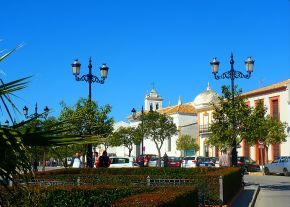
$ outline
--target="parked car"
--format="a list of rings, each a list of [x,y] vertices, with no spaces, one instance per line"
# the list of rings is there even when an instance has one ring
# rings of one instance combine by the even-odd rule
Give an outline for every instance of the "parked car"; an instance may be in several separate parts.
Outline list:
[[[197,160],[198,156],[187,156],[183,158],[181,167],[187,168],[196,167]]]
[[[140,155],[136,157],[135,164],[141,167],[144,167],[144,161],[145,155]]]
[[[273,162],[264,166],[264,172],[267,176],[268,175],[272,173],[277,174],[284,174],[285,176],[289,175],[290,169],[290,156],[280,156],[282,157],[277,157]]]
[[[144,154],[146,155],[141,155],[137,156],[136,161],[135,159],[135,164],[141,167],[147,167],[150,159],[152,158],[150,157],[157,157],[157,155],[153,154]]]
[[[158,167],[158,156],[152,156],[149,161],[148,163],[148,167]],[[161,167],[164,167],[164,162],[163,158],[159,158],[161,159]]]
[[[134,167],[134,158],[132,157],[110,157],[111,163],[109,167],[111,168],[115,168],[130,167]]]
[[[182,161],[183,158],[181,157],[168,157],[168,159],[167,166],[170,167],[181,167]]]
[[[215,165],[212,160],[208,157],[197,157],[197,161],[196,166],[201,167],[214,167]]]
[[[259,172],[260,170],[260,166],[254,161],[249,157],[242,156],[238,156],[237,161],[237,165],[243,169],[245,173],[248,172]]]
[[[147,167],[149,166],[149,162],[152,157],[155,157],[156,159],[157,155],[153,154],[146,154],[144,158],[144,166],[148,166]]]
[[[219,162],[219,157],[210,157],[211,161],[214,163],[215,167],[220,167]]]

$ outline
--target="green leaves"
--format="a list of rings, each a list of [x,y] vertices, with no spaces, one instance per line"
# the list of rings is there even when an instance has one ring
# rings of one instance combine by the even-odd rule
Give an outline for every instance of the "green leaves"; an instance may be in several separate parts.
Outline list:
[[[264,106],[262,101],[257,102],[255,108],[251,108],[246,105],[246,99],[240,96],[241,90],[237,92],[235,86],[234,97],[234,102],[233,102],[231,93],[229,87],[223,86],[222,89],[223,95],[219,99],[219,105],[214,105],[213,120],[211,127],[212,135],[210,136],[209,143],[222,149],[227,149],[232,147],[233,140],[236,139],[237,143],[239,143],[244,139],[246,140],[247,144],[252,145],[256,144],[258,140],[262,141],[267,145],[272,144],[276,144],[285,141],[286,137],[285,130],[286,124],[272,118],[266,114],[266,109]]]
[[[179,136],[179,137],[176,142],[177,150],[191,150],[198,151],[199,149],[199,144],[198,146],[196,138],[192,137],[189,135],[183,135]]]
[[[107,137],[112,133],[113,129],[113,124],[114,122],[112,118],[107,115],[111,112],[111,106],[107,105],[103,106],[98,106],[96,102],[81,98],[74,106],[70,107],[61,102],[63,108],[60,115],[60,120],[66,122],[65,126],[70,128],[70,131],[67,131],[66,134],[78,135],[86,140],[87,143],[95,143],[99,144],[103,143],[107,143]]]
[[[142,118],[144,123],[143,125],[144,135],[150,139],[154,142],[157,149],[159,158],[161,157],[161,155],[160,151],[165,139],[169,139],[170,138],[177,133],[177,129],[175,124],[173,122],[173,118],[165,114],[161,114],[155,111],[151,112],[149,112],[144,114]],[[159,161],[159,165],[160,167],[160,163]]]
[[[131,153],[134,144],[140,144],[141,140],[142,140],[142,136],[140,136],[141,132],[139,131],[141,130],[140,127],[134,128],[136,127],[121,127],[110,136],[109,137],[109,141],[108,141],[110,146],[120,146],[122,145],[129,149],[129,155],[130,157]]]

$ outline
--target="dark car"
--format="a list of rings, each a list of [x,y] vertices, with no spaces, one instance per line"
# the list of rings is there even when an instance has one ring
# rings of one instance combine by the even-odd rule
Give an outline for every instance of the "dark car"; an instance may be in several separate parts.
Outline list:
[[[181,157],[168,157],[167,166],[170,167],[181,167],[182,161],[183,158]]]
[[[240,155],[237,159],[237,165],[243,169],[245,173],[250,172],[259,172],[260,170],[260,166],[254,161],[249,157],[241,156]]]
[[[201,167],[214,167],[215,165],[212,160],[208,157],[198,157],[197,160],[196,166]]]

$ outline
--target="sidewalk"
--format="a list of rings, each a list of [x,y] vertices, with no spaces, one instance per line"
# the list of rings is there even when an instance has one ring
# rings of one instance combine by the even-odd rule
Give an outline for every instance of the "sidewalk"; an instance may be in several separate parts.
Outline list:
[[[246,183],[244,187],[244,188],[230,206],[233,207],[254,207],[256,199],[260,189],[259,185],[250,183]]]

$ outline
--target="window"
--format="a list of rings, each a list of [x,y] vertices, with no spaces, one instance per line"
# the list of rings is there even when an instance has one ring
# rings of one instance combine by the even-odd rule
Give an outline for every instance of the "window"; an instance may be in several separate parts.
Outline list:
[[[156,110],[160,109],[159,108],[159,104],[157,102],[156,106]]]
[[[171,151],[171,138],[172,137],[168,138],[168,151]]]
[[[278,104],[278,100],[276,99],[277,100],[272,100],[272,117],[276,119],[279,119],[279,115]]]

